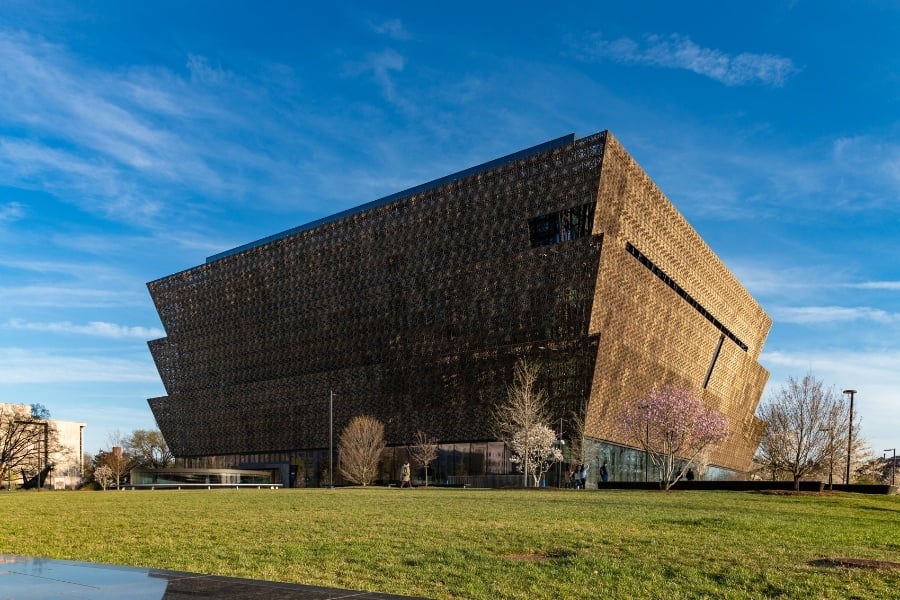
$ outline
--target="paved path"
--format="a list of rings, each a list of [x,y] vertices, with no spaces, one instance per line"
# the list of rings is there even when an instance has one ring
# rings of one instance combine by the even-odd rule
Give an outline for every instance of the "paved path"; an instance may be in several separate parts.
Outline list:
[[[52,598],[66,598],[100,600],[195,600],[199,597],[215,598],[219,600],[253,599],[280,600],[422,600],[401,596],[300,585],[204,575],[191,573],[70,561],[37,558],[0,554],[0,600],[44,600]]]

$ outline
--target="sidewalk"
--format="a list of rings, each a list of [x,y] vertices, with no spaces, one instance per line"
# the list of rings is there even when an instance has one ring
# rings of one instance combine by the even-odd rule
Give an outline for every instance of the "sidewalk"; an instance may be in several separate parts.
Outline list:
[[[207,597],[222,600],[250,599],[285,600],[332,600],[341,599],[364,600],[423,600],[409,597],[358,591],[342,590],[302,585],[213,576],[181,572],[19,556],[0,554],[0,600],[44,600],[50,598],[73,598],[97,600],[194,600],[198,597]]]

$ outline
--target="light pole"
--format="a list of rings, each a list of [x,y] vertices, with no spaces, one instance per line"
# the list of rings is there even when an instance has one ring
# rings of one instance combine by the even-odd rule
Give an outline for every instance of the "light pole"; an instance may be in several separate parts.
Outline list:
[[[333,390],[331,390],[329,400],[329,489],[333,489]]]
[[[896,448],[889,449],[885,449],[883,452],[885,453],[885,458],[888,451],[892,452],[891,473],[891,485],[894,486],[895,484],[895,479],[896,457]]]
[[[48,423],[45,421],[29,420],[16,420],[14,424],[33,425],[35,424],[43,426],[44,434],[44,466],[49,464],[48,443]],[[36,481],[37,489],[39,492],[42,486],[41,475],[42,471],[41,452],[41,442],[40,438],[35,439],[35,444],[37,451],[37,474]]]
[[[822,428],[818,431],[829,433],[829,479],[829,490],[833,490],[833,467],[834,459],[833,436],[833,427],[829,427],[827,428]]]
[[[842,393],[850,396],[849,418],[848,435],[847,463],[846,468],[845,483],[849,485],[850,481],[851,462],[852,450],[853,422],[853,415],[854,397],[858,390],[850,389],[845,389]]]
[[[559,447],[561,454],[563,451],[563,447],[565,443],[562,437],[562,428],[564,419],[561,417],[559,420],[559,430],[558,439]],[[561,490],[561,474],[562,470],[563,460],[560,460],[557,466],[558,475],[557,488]]]

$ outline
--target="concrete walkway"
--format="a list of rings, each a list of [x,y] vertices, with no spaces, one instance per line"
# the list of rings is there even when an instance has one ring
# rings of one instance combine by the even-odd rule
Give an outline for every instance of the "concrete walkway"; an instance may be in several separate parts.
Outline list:
[[[221,600],[252,599],[281,600],[317,600],[340,599],[365,600],[411,600],[411,597],[292,584],[213,576],[182,572],[38,558],[0,554],[0,600],[45,600],[51,598],[66,598],[100,600],[195,600],[199,597],[214,598]]]

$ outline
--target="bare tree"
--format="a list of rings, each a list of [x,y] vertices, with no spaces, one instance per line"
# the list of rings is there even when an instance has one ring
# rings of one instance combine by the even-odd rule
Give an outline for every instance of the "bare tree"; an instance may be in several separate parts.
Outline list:
[[[162,433],[158,430],[134,430],[124,443],[135,465],[155,469],[171,467],[174,462],[174,457],[167,445]]]
[[[24,481],[37,477],[36,483],[40,486],[43,473],[51,468],[48,459],[58,448],[57,435],[52,423],[43,418],[34,418],[33,407],[14,404],[0,404],[0,474],[5,474],[11,482],[13,473],[20,473]],[[38,408],[36,414],[49,416],[48,412],[40,405],[34,405]]]
[[[384,425],[374,417],[366,416],[357,416],[352,419],[340,435],[338,447],[339,457],[339,467],[343,475],[350,481],[366,486],[374,482],[378,469],[378,464],[385,446],[384,437]]]
[[[781,472],[790,475],[794,482],[795,489],[799,489],[799,480],[814,474],[833,471],[834,467],[847,463],[835,463],[835,458],[840,456],[839,448],[846,448],[848,408],[841,395],[832,388],[826,388],[821,381],[808,373],[801,381],[792,377],[770,398],[761,406],[758,415],[766,424],[766,430],[756,454],[755,460],[771,473],[774,480]]]
[[[125,475],[134,465],[134,463],[126,451],[120,446],[113,446],[108,450],[102,450],[97,453],[93,460],[94,470],[103,467],[108,468],[115,482],[117,489],[121,484],[121,480]]]
[[[550,419],[547,407],[548,399],[545,392],[537,387],[539,368],[537,364],[531,363],[524,359],[516,361],[513,372],[513,383],[508,387],[506,401],[495,406],[493,413],[493,423],[498,437],[509,444],[515,455],[522,459],[519,463],[524,476],[523,485],[528,487],[528,476],[532,469],[531,461],[533,454],[531,445],[538,440],[538,436],[533,435],[535,428],[539,425],[549,427]]]
[[[624,433],[639,444],[648,454],[651,461],[660,473],[660,484],[667,490],[685,475],[687,470],[707,448],[719,443],[727,437],[727,419],[718,411],[705,405],[693,389],[686,387],[664,386],[652,390],[645,399],[626,403],[620,424]]]
[[[125,474],[135,465],[127,449],[129,438],[123,434],[117,429],[109,433],[107,440],[109,445],[109,450],[100,450],[93,459],[92,463],[95,469],[101,466],[106,466],[111,470],[117,487],[121,486],[121,481]]]
[[[438,447],[437,440],[429,436],[423,430],[418,430],[415,435],[414,444],[407,449],[412,460],[424,468],[425,472],[425,487],[428,487],[428,466],[438,457]]]

